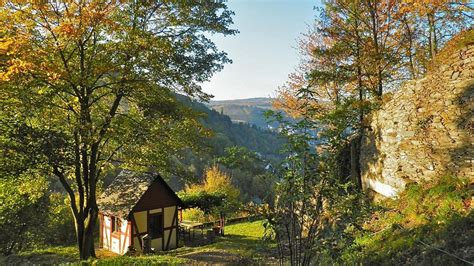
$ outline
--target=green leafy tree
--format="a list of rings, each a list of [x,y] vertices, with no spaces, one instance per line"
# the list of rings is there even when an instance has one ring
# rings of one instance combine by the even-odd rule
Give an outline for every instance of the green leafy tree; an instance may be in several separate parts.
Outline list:
[[[279,181],[277,184],[275,202],[265,214],[268,221],[265,226],[276,238],[281,263],[289,263],[293,265],[309,265],[316,262],[322,263],[336,260],[343,250],[352,240],[352,235],[347,233],[349,228],[355,224],[363,211],[360,195],[352,181],[339,177],[338,164],[336,155],[343,138],[338,130],[327,130],[324,135],[324,149],[318,148],[317,144],[321,142],[320,135],[314,134],[314,128],[319,125],[308,119],[303,119],[295,123],[280,122],[283,126],[282,133],[288,137],[288,143],[284,151],[287,156],[282,165],[277,168],[275,173]]]
[[[28,2],[6,1],[0,8],[0,48],[2,61],[0,67],[2,124],[10,128],[2,139],[9,143],[5,153],[24,152],[35,157],[41,170],[57,177],[68,194],[75,223],[77,240],[81,260],[94,255],[93,229],[99,212],[96,201],[97,185],[113,162],[121,162],[123,167],[150,167],[165,169],[170,156],[184,147],[192,147],[195,139],[203,132],[196,119],[189,118],[185,112],[179,112],[172,92],[179,92],[206,100],[210,96],[202,92],[199,84],[209,79],[214,72],[220,70],[223,64],[229,62],[224,52],[220,52],[204,33],[235,34],[230,28],[232,12],[228,10],[224,1],[93,1]]]
[[[239,187],[242,199],[246,200],[255,196],[255,193],[251,191],[253,187],[252,182],[257,181],[259,186],[266,186],[270,182],[269,178],[265,178],[262,173],[267,163],[276,164],[275,162],[281,160],[281,156],[279,152],[285,140],[276,132],[241,123],[233,123],[229,117],[218,112],[210,108],[201,102],[179,95],[178,99],[191,109],[201,115],[199,120],[205,128],[209,130],[209,137],[201,139],[202,147],[196,150],[187,149],[183,151],[181,156],[175,161],[174,168],[180,178],[173,178],[170,180],[173,187],[179,189],[184,188],[185,183],[199,182],[205,171],[205,168],[215,163],[222,158],[227,157],[230,149],[245,151],[246,156],[251,164],[247,165],[241,164],[236,168],[223,163],[218,163],[225,166],[231,173],[233,179],[233,183]],[[248,174],[247,170],[252,167],[256,172]],[[244,166],[245,170],[239,169],[240,165]],[[240,186],[242,183],[247,187]],[[235,159],[240,160],[236,155]],[[249,197],[246,196],[248,191]],[[251,158],[259,158],[256,160]],[[264,187],[261,191],[265,191]],[[260,193],[257,195],[264,195]]]
[[[264,163],[261,157],[255,152],[253,152],[244,147],[234,146],[233,147],[229,147],[225,149],[225,155],[221,157],[217,158],[217,162],[222,164],[229,168],[237,168],[256,174],[262,174],[264,169],[263,165]]]
[[[315,20],[314,27],[300,39],[300,49],[302,60],[295,73],[291,74],[288,82],[281,88],[275,105],[296,116],[304,116],[307,109],[318,109],[320,112],[313,112],[313,120],[318,120],[320,116],[332,112],[340,106],[352,101],[352,109],[358,110],[359,123],[352,125],[362,131],[361,122],[372,107],[370,103],[377,102],[384,92],[398,88],[401,81],[419,77],[425,73],[429,61],[433,58],[440,46],[445,44],[447,40],[472,25],[472,4],[464,1],[457,2],[435,1],[428,3],[424,1],[356,1],[339,0],[325,2],[320,11],[320,16]]]
[[[258,203],[270,203],[273,201],[274,193],[274,189],[276,181],[266,167],[272,168],[270,161],[264,159],[261,155],[244,147],[234,146],[225,149],[225,155],[217,158],[215,161],[224,166],[231,173],[232,181],[241,191],[241,199],[245,202],[252,201]]]

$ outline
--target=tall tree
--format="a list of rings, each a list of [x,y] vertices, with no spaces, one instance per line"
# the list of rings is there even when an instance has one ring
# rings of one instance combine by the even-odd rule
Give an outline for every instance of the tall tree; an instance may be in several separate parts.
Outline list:
[[[220,52],[204,33],[235,34],[234,30],[229,29],[232,13],[223,1],[107,1],[91,0],[87,1],[73,1],[31,2],[7,1],[0,7],[0,48],[2,61],[0,69],[2,112],[2,124],[13,127],[8,138],[16,141],[30,153],[37,155],[45,173],[55,175],[67,191],[75,220],[77,240],[81,260],[94,256],[93,230],[99,212],[96,201],[97,186],[111,162],[119,160],[125,165],[134,165],[159,168],[165,166],[168,159],[175,151],[192,144],[193,137],[201,133],[197,122],[179,109],[171,92],[180,92],[206,100],[210,96],[202,92],[199,83],[208,80],[214,72],[220,70],[223,64],[229,62],[224,52]]]
[[[288,134],[290,155],[282,169],[276,193],[275,207],[270,211],[269,222],[275,233],[281,258],[289,257],[291,264],[314,264],[316,254],[330,254],[336,259],[341,257],[336,242],[347,246],[352,240],[350,235],[345,235],[343,228],[348,225],[359,227],[357,222],[360,208],[352,208],[360,202],[351,182],[343,175],[348,172],[340,166],[345,163],[340,153],[345,153],[352,132],[358,127],[363,136],[363,119],[374,103],[378,103],[385,92],[398,87],[401,80],[415,78],[424,73],[428,61],[434,57],[440,45],[441,36],[460,32],[472,23],[459,24],[473,19],[466,12],[470,5],[462,3],[448,3],[444,1],[422,1],[360,0],[356,1],[336,0],[325,2],[320,16],[315,22],[315,29],[303,41],[304,60],[282,89],[275,105],[298,116],[300,123],[282,126],[282,132]],[[351,171],[351,175],[358,170],[355,166]],[[332,246],[324,245],[332,242]]]
[[[474,4],[467,1],[457,1],[453,2],[445,1],[433,1],[405,0],[398,3],[399,7],[393,18],[402,22],[402,26],[398,31],[402,33],[397,35],[401,37],[401,44],[405,49],[409,64],[412,77],[416,77],[418,73],[424,73],[428,61],[433,59],[444,44],[459,32],[470,27],[473,22],[473,18]]]
[[[379,1],[365,0],[357,1],[338,0],[325,2],[319,17],[315,22],[314,27],[299,41],[303,59],[294,73],[290,74],[288,82],[280,90],[274,106],[284,109],[291,114],[303,117],[308,108],[313,109],[312,115],[320,114],[312,119],[317,119],[335,110],[338,105],[344,104],[347,100],[353,101],[353,107],[359,109],[359,125],[368,109],[369,102],[382,96],[385,91],[397,88],[401,81],[419,76],[425,72],[427,63],[442,43],[471,24],[472,20],[469,11],[472,11],[472,5],[466,2],[450,3],[443,1],[434,1],[425,4],[426,1],[407,1],[398,2],[389,0]],[[434,20],[429,22],[427,13],[432,13]]]

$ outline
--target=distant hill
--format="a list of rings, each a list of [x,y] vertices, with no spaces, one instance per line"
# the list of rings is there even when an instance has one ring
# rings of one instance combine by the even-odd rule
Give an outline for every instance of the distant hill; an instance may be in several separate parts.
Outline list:
[[[242,146],[259,153],[263,156],[269,158],[275,158],[280,156],[279,153],[283,141],[278,133],[270,130],[264,127],[258,127],[257,124],[248,122],[242,123],[236,123],[229,115],[208,107],[210,106],[183,96],[179,96],[179,100],[183,102],[194,110],[205,114],[201,122],[206,127],[214,131],[214,141],[221,142],[214,147],[217,155],[222,155],[225,147],[234,146]],[[267,99],[257,103],[257,99],[249,99],[263,107],[265,102],[270,107],[270,98],[257,98],[260,99]],[[269,109],[256,107],[261,113]],[[264,115],[255,113],[255,115],[260,115],[264,120]],[[236,102],[245,100],[235,100]],[[242,109],[246,106],[242,104]]]
[[[272,104],[273,98],[259,97],[257,98],[240,99],[228,100],[219,100],[211,101],[210,104],[211,106],[228,105],[250,106],[258,107],[264,109],[270,109],[272,108]]]
[[[268,123],[264,113],[269,110],[273,110],[272,104],[273,98],[265,98],[255,98],[243,99],[229,100],[211,101],[208,104],[209,107],[222,114],[230,117],[233,122],[238,123],[246,123],[250,124],[255,125],[261,128],[267,128],[271,127],[274,128],[278,125],[275,123]]]

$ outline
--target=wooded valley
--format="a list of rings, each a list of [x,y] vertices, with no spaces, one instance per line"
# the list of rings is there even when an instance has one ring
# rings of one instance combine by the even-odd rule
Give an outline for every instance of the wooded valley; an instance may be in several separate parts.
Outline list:
[[[358,0],[314,1],[311,21],[297,41],[298,64],[285,83],[271,89],[274,96],[247,97],[243,89],[239,99],[214,100],[209,88],[225,79],[225,67],[241,64],[242,54],[235,58],[221,46],[236,47],[232,40],[241,34],[246,38],[257,37],[237,27],[257,18],[231,10],[236,1],[115,1],[91,0],[83,1],[2,1],[0,12],[0,265],[28,264],[163,264],[398,265],[403,264],[474,265],[474,146],[474,52],[473,5],[470,1]],[[289,28],[268,27],[268,41],[236,45],[249,58],[268,52],[281,61],[279,51],[268,51]],[[242,71],[252,65],[232,69],[242,76],[217,89],[223,92],[234,86],[252,86],[253,77]],[[251,75],[277,80],[275,66],[269,59],[268,67]],[[268,9],[302,5],[304,1],[265,1]],[[262,2],[242,2],[251,15]],[[277,19],[288,23],[300,14],[288,7],[288,18]],[[262,13],[261,23],[275,19],[275,14]]]

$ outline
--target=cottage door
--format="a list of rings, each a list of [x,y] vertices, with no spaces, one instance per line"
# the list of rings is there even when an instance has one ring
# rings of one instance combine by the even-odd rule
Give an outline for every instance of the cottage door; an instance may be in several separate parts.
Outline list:
[[[161,213],[156,213],[154,214],[150,214],[148,218],[148,235],[153,239],[159,238],[163,237],[163,214]]]

